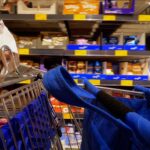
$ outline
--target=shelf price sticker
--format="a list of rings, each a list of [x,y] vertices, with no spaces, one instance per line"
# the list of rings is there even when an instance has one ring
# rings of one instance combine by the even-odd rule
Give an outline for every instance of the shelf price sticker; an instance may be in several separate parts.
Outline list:
[[[128,56],[128,51],[126,50],[116,50],[115,52],[115,56]]]
[[[71,113],[63,113],[63,118],[66,119],[73,119],[73,117]]]
[[[73,20],[82,21],[82,20],[86,20],[86,15],[82,14],[76,14],[73,16]]]
[[[147,22],[148,21],[149,23],[150,19],[150,15],[139,15],[138,20],[139,21],[143,21]]]
[[[77,56],[87,56],[87,51],[85,50],[75,50],[74,55]]]
[[[121,80],[121,86],[133,86],[133,80]]]
[[[29,49],[27,48],[22,48],[20,49],[19,50],[19,54],[22,55],[29,55]]]
[[[74,81],[77,85],[78,83],[78,79],[74,79]]]
[[[39,21],[43,21],[47,20],[47,14],[35,14],[35,20]]]
[[[94,85],[100,85],[101,83],[101,81],[99,80],[94,79],[90,79],[89,82]]]
[[[116,21],[116,16],[114,15],[104,15],[103,17],[103,21]]]
[[[27,80],[19,82],[21,84],[31,84],[31,80]]]

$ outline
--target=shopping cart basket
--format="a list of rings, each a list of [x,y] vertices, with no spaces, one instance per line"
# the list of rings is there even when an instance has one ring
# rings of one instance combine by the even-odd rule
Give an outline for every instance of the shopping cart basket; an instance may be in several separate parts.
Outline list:
[[[48,99],[47,94],[43,86],[41,81],[40,80],[32,83],[33,84],[27,85],[22,87],[1,95],[0,98],[0,121],[1,125],[0,130],[0,150],[36,150],[36,149],[43,150],[47,150],[51,149],[58,150],[62,150],[62,146],[60,141],[60,137],[59,124],[58,119],[54,111],[52,106],[48,103]],[[1,121],[5,119],[5,123]]]

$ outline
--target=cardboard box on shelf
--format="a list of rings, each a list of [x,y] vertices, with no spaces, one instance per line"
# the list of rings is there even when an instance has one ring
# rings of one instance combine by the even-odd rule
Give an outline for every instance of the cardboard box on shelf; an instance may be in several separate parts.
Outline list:
[[[20,14],[56,14],[57,12],[57,4],[55,0],[50,1],[46,0],[38,1],[40,0],[31,0],[31,6],[33,7],[28,7],[24,2],[23,0],[18,0],[17,3],[17,13]],[[45,17],[44,19],[46,19]]]

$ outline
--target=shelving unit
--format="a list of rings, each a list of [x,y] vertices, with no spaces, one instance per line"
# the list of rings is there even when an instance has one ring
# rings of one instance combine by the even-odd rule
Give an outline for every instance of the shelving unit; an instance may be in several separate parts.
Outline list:
[[[62,33],[67,36],[68,36],[70,40],[83,35],[89,39],[96,40],[99,38],[101,32],[107,32],[108,35],[114,32],[129,32],[127,31],[139,32],[143,31],[144,32],[150,33],[150,21],[149,6],[146,0],[144,1],[140,1],[136,2],[135,11],[134,15],[86,15],[81,14],[69,15],[55,14],[57,15],[39,14],[0,14],[0,18],[3,19],[6,25],[10,30],[16,34],[21,35],[30,35],[32,34],[36,36],[42,31],[54,32]],[[101,60],[122,61],[129,61],[143,59],[150,58],[150,50],[142,51],[129,51],[121,49],[121,50],[110,51],[104,50],[95,51],[93,50],[88,51],[84,50],[77,51],[79,50],[71,51],[67,50],[67,48],[63,50],[62,49],[36,48],[29,48],[25,47],[25,48],[19,50],[21,58],[27,57],[29,56],[30,58],[35,57],[40,58],[38,59],[50,58],[54,57],[54,60],[57,56],[60,59],[64,58],[76,60],[75,59],[81,60],[82,59],[88,59],[92,60],[97,59]],[[121,81],[113,80],[102,80],[100,85],[111,86],[122,86]],[[132,86],[139,84],[145,86],[150,86],[150,81],[132,81]],[[60,24],[63,24],[67,32],[63,32]],[[95,24],[98,24],[94,34],[91,34],[93,30]]]
[[[90,81],[93,85],[100,86],[104,86],[117,87],[121,87],[119,86],[124,87],[132,87],[136,85],[142,85],[140,86],[150,87],[150,81],[140,81],[126,80],[119,80],[121,81],[117,80],[101,80],[91,79]],[[79,79],[75,79],[76,83],[81,84],[82,82],[83,81]]]
[[[93,56],[98,57],[103,57],[107,56],[114,57],[112,56],[119,57],[117,56],[133,57],[144,58],[148,58],[150,54],[150,51],[135,51],[119,50],[114,50],[110,51],[112,50],[107,51],[101,50],[94,51],[90,50],[89,51],[87,50],[83,50],[77,51],[79,50],[71,51],[59,49],[32,49],[24,48],[19,50],[21,56],[22,55],[41,55],[45,56],[43,55],[54,56],[82,56],[95,57]]]
[[[38,15],[30,14],[8,14],[1,14],[1,19],[5,20],[18,21],[84,21],[109,21],[126,22],[133,22],[150,21],[150,15],[118,15],[84,15],[80,14],[74,15],[53,15],[37,14]]]

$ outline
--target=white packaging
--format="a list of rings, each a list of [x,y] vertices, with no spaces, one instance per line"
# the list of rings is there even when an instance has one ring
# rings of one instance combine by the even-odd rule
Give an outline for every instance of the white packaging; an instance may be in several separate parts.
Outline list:
[[[17,53],[18,53],[18,51],[15,39],[8,29],[5,25],[3,21],[1,19],[0,21],[0,48],[5,45],[6,45],[10,48],[12,52]]]

